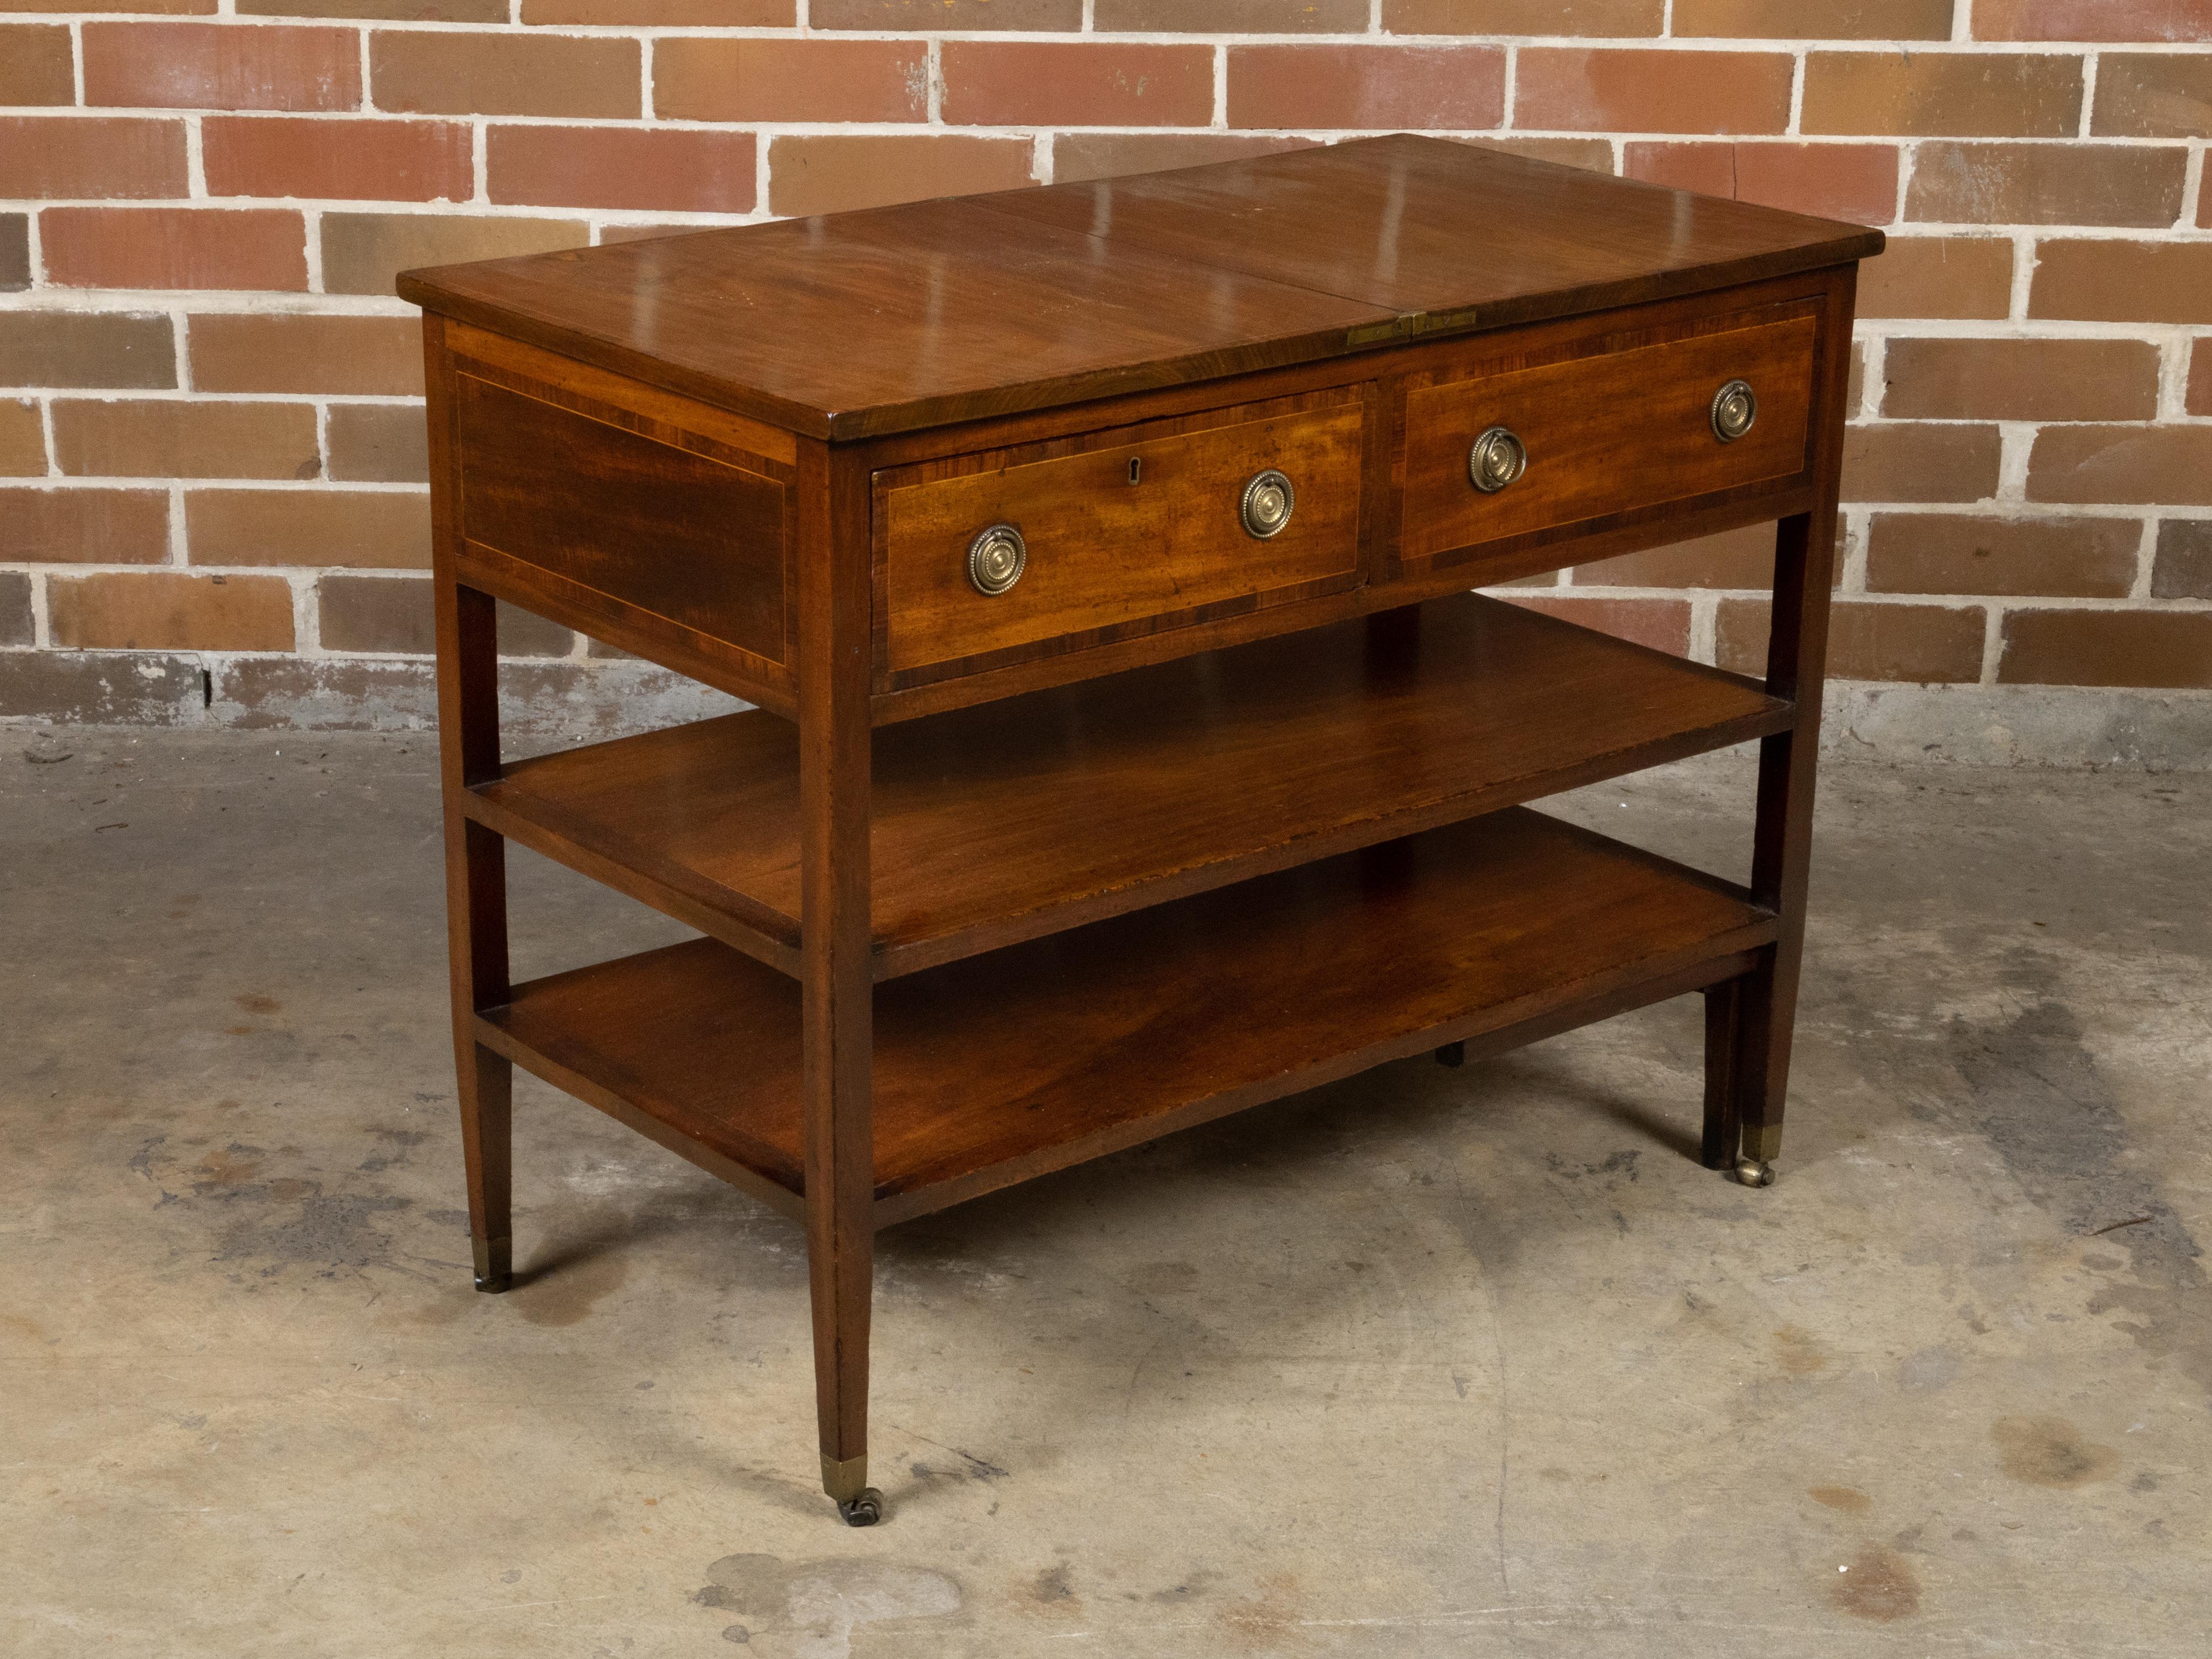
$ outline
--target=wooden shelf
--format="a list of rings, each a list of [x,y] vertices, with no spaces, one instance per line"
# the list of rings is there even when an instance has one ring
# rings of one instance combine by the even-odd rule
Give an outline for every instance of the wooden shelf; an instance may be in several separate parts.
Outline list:
[[[872,883],[876,975],[879,981],[1527,801],[1564,789],[1787,729],[1793,710],[1748,681],[1472,593],[1419,607],[877,729],[873,736]],[[790,721],[757,710],[519,763],[465,799],[470,814],[499,832],[582,871],[790,974],[797,971],[799,892],[797,741]]]
[[[1492,1039],[1501,1048],[1749,970],[1753,951],[1776,938],[1776,920],[1730,885],[1527,810],[1513,809],[902,978],[875,993],[873,1109],[877,1224],[883,1225],[1449,1041]],[[791,978],[708,939],[528,982],[477,1020],[478,1040],[729,1179],[793,1209],[803,1188],[799,987]]]

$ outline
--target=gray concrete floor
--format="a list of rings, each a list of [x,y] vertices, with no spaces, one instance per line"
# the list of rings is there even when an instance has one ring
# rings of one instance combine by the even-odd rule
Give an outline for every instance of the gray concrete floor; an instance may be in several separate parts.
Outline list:
[[[1407,1063],[889,1232],[880,1244],[872,1439],[888,1523],[848,1532],[817,1492],[802,1242],[795,1228],[590,1110],[526,1079],[518,1097],[518,1288],[502,1298],[471,1291],[446,1023],[432,745],[421,738],[54,730],[0,735],[3,1206],[0,1211],[0,1650],[20,1656],[665,1656],[1383,1655],[2203,1654],[2212,1621],[2212,1291],[2197,1243],[2212,1226],[2212,778],[1828,768],[1796,1082],[1780,1185],[1751,1193],[1692,1163],[1699,1026],[1687,999],[1462,1072]],[[1729,868],[1741,853],[1747,773],[1725,757],[1574,799],[1567,810]],[[669,924],[518,854],[519,971],[539,971],[670,937]]]

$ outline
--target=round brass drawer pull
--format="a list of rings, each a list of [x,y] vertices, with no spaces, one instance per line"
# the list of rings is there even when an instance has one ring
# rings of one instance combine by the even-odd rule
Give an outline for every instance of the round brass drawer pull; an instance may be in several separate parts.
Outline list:
[[[1019,580],[1026,567],[1026,543],[1016,526],[1000,522],[981,531],[972,539],[968,554],[968,572],[972,584],[980,593],[988,597],[1003,594]]]
[[[1755,394],[1747,382],[1739,379],[1726,382],[1715,395],[1711,409],[1711,422],[1716,436],[1724,444],[1741,438],[1751,429],[1756,419],[1758,406]]]
[[[1295,511],[1295,489],[1286,475],[1272,468],[1256,474],[1245,486],[1241,500],[1240,516],[1244,529],[1255,538],[1268,539],[1279,534],[1287,525]]]
[[[1469,454],[1468,468],[1473,485],[1487,494],[1501,490],[1518,479],[1526,470],[1528,457],[1525,445],[1516,434],[1504,426],[1491,426],[1475,440]]]

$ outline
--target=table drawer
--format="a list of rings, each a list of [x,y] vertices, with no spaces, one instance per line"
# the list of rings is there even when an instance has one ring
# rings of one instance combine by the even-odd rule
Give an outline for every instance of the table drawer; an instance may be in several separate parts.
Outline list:
[[[1806,472],[1817,319],[1808,312],[1529,367],[1499,365],[1415,378],[1407,392],[1401,550],[1408,560]],[[1492,447],[1510,462],[1516,440],[1523,459],[1518,476],[1492,489],[1480,488],[1471,473],[1471,454],[1486,433],[1511,434]],[[1724,440],[1715,400],[1724,387],[1740,381],[1750,387],[1756,410],[1747,431]]]
[[[887,674],[894,684],[910,685],[1351,588],[1362,580],[1361,488],[1370,388],[1355,386],[880,472],[875,477],[874,507]],[[1289,517],[1270,535],[1247,527],[1245,495],[1269,472],[1289,480]],[[989,548],[975,548],[996,526],[1012,533]],[[1012,585],[987,592],[1012,571]]]

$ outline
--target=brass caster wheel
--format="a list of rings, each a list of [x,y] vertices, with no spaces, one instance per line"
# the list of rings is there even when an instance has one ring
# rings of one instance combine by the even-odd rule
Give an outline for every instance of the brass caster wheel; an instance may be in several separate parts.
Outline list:
[[[509,1290],[512,1281],[512,1238],[472,1239],[474,1262],[475,1289],[480,1292],[498,1293]]]
[[[1776,1180],[1776,1172],[1771,1164],[1745,1157],[1737,1162],[1734,1173],[1736,1179],[1746,1187],[1760,1188],[1771,1186]]]
[[[882,1518],[883,1501],[881,1492],[874,1487],[866,1487],[853,1499],[838,1501],[837,1507],[841,1516],[848,1526],[856,1528],[877,1525]]]

